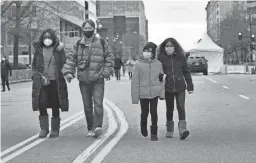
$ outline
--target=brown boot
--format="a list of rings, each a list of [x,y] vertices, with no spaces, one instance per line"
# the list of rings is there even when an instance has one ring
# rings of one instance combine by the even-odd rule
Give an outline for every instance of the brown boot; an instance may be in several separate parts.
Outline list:
[[[151,141],[157,141],[158,140],[157,131],[158,130],[158,126],[151,126]]]
[[[180,120],[178,124],[179,133],[180,135],[180,139],[182,140],[187,139],[185,138],[189,136],[189,132],[186,128],[187,124],[185,120]]]
[[[47,136],[49,132],[49,122],[48,115],[44,115],[46,116],[39,116],[39,119],[41,131],[40,130],[39,137],[42,138],[48,137]]]
[[[166,124],[166,128],[167,132],[165,136],[167,138],[173,138],[174,132],[174,121],[167,121]]]
[[[58,137],[59,136],[60,124],[61,119],[59,118],[51,118],[51,132],[49,137],[51,138],[56,137]]]

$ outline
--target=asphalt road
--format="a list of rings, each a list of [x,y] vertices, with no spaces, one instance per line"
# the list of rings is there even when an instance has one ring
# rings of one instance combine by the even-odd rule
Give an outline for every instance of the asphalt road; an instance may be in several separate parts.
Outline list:
[[[158,141],[154,142],[150,141],[150,137],[145,138],[141,136],[139,123],[140,121],[140,105],[131,105],[130,82],[126,77],[120,81],[112,80],[106,82],[105,98],[111,101],[123,111],[126,117],[129,127],[127,132],[108,154],[102,162],[105,163],[145,163],[167,163],[171,162],[184,163],[196,163],[200,162],[207,163],[250,163],[255,162],[256,158],[256,119],[256,101],[256,76],[248,75],[223,75],[205,76],[197,75],[193,77],[195,87],[195,91],[192,95],[187,94],[186,103],[186,108],[188,127],[191,133],[189,137],[183,141],[179,140],[177,125],[178,120],[177,111],[174,112],[175,126],[175,131],[174,138],[170,139],[165,139],[165,114],[166,110],[165,105],[165,101],[159,101],[158,110],[159,123]],[[10,92],[1,93],[1,151],[3,152],[9,149],[13,146],[39,133],[38,112],[33,112],[31,106],[31,81],[26,83],[12,84]],[[10,160],[9,162],[20,163],[64,163],[73,162],[75,158],[87,148],[91,146],[97,140],[85,137],[86,127],[84,116],[79,118],[70,124],[61,133],[60,137],[55,139],[46,139]],[[81,96],[77,81],[73,81],[70,85],[68,83],[70,103],[70,111],[65,113],[61,113],[62,122],[74,115],[78,114],[83,111]],[[39,140],[38,138],[5,155],[2,159],[14,154],[20,149],[28,146]],[[108,120],[105,115],[104,122],[104,130],[109,129]],[[95,157],[100,150],[97,150],[91,157]],[[150,115],[148,121],[148,129],[150,124]],[[100,149],[110,141],[105,142]],[[114,138],[117,135],[112,135],[110,139]],[[85,162],[89,162],[93,159],[89,159]]]

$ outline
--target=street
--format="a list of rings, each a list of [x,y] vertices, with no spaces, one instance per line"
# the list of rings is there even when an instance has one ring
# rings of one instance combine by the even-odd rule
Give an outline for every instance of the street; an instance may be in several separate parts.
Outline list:
[[[181,141],[178,136],[178,130],[177,125],[178,119],[176,109],[174,114],[175,128],[174,138],[170,139],[165,139],[165,101],[159,101],[158,108],[158,121],[159,129],[158,136],[159,140],[155,142],[150,141],[150,137],[144,138],[140,133],[140,105],[131,105],[130,82],[126,77],[117,82],[114,77],[111,81],[106,81],[106,85],[105,98],[114,104],[123,111],[125,118],[119,117],[120,122],[127,120],[129,129],[122,138],[118,133],[124,127],[118,122],[115,131],[109,138],[103,137],[99,139],[89,138],[85,137],[86,127],[80,93],[77,80],[68,85],[69,89],[70,111],[66,113],[61,113],[61,117],[65,127],[60,133],[60,137],[55,139],[45,139],[37,144],[35,141],[41,141],[37,137],[33,140],[8,153],[1,154],[2,158],[12,163],[43,162],[66,163],[75,161],[82,152],[101,139],[105,139],[93,152],[88,154],[88,157],[85,162],[97,162],[97,156],[103,148],[108,146],[113,139],[120,136],[120,140],[109,152],[105,152],[101,158],[103,163],[150,162],[185,162],[192,163],[203,162],[208,163],[223,162],[252,163],[256,158],[256,148],[255,144],[256,138],[256,123],[255,119],[256,115],[255,105],[256,95],[255,89],[256,83],[256,77],[252,75],[211,75],[207,76],[197,75],[193,75],[195,90],[194,94],[186,95],[186,109],[188,128],[190,131],[190,135],[186,140]],[[31,82],[25,83],[11,84],[11,92],[1,93],[2,97],[1,109],[2,113],[1,120],[1,132],[2,147],[1,152],[8,150],[11,147],[35,135],[39,132],[38,113],[31,110]],[[104,127],[106,130],[113,129],[115,123],[109,121],[106,108],[112,106],[104,103],[105,111]],[[114,114],[112,121],[118,119],[119,114]],[[13,159],[5,159],[13,154]],[[148,130],[150,123],[150,115],[148,121]],[[73,115],[77,116],[71,120]],[[22,152],[17,151],[22,148]]]

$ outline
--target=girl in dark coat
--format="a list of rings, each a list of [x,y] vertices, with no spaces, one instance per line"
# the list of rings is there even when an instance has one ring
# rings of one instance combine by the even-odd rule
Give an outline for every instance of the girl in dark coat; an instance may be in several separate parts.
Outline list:
[[[49,120],[47,110],[47,108],[52,108],[51,129],[50,137],[58,137],[60,128],[60,114],[59,107],[63,111],[68,111],[69,105],[67,87],[67,85],[61,70],[66,60],[66,56],[64,51],[64,47],[63,43],[59,42],[57,37],[52,29],[48,29],[43,31],[38,41],[33,44],[35,51],[32,66],[32,70],[33,74],[32,76],[33,84],[32,97],[32,101],[33,111],[39,111],[40,113],[39,119],[41,131],[39,137],[43,138],[47,136],[49,132]],[[42,85],[42,81],[46,81],[45,77],[40,74],[44,74],[43,73],[47,75],[50,81],[50,84],[46,86]]]
[[[166,89],[165,95],[167,111],[166,114],[167,120],[166,124],[167,128],[166,138],[173,138],[174,128],[173,114],[174,108],[174,96],[176,99],[176,101],[179,118],[178,129],[179,129],[180,139],[185,139],[189,135],[189,131],[186,128],[187,122],[186,124],[185,103],[185,90],[187,89],[189,93],[193,93],[194,88],[190,72],[184,52],[184,51],[178,42],[173,38],[168,38],[159,46],[158,55],[158,60],[162,62],[163,66],[164,72],[167,76],[166,78],[165,91]]]

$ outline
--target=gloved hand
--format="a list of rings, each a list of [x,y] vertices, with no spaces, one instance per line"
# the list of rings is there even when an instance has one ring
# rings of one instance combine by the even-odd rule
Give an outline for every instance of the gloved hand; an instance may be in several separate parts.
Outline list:
[[[69,84],[73,78],[74,78],[72,74],[68,73],[70,74],[65,75],[65,79],[66,79]]]
[[[192,91],[188,91],[189,94],[192,94],[194,92]]]

